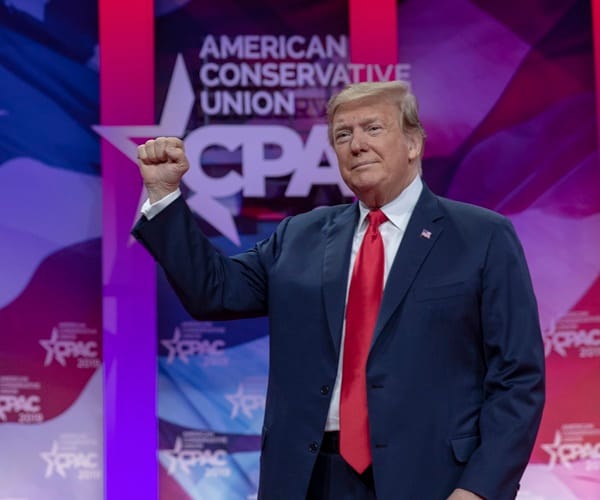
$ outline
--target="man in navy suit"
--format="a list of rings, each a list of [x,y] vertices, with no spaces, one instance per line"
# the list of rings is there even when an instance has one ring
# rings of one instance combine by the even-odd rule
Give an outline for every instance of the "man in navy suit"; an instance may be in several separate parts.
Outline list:
[[[544,403],[544,359],[536,303],[522,249],[510,221],[491,211],[438,197],[431,193],[420,177],[424,136],[414,97],[402,82],[355,84],[333,97],[328,106],[329,138],[338,158],[341,176],[360,201],[352,204],[323,208],[283,220],[273,235],[250,250],[230,258],[220,255],[198,228],[179,192],[180,179],[189,167],[180,139],[158,138],[138,147],[139,164],[149,197],[134,233],[161,265],[183,304],[194,317],[218,319],[268,315],[270,324],[270,368],[262,441],[259,498],[269,500],[360,500],[513,499],[532,450]]]

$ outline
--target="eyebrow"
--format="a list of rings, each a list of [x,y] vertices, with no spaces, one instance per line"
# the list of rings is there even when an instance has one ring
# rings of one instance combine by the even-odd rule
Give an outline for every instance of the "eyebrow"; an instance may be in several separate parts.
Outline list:
[[[362,120],[358,124],[362,127],[371,124],[378,121],[384,121],[378,116],[371,116],[373,117],[368,117]],[[350,127],[349,123],[341,122],[334,123],[333,129],[334,133],[340,130],[344,130]]]

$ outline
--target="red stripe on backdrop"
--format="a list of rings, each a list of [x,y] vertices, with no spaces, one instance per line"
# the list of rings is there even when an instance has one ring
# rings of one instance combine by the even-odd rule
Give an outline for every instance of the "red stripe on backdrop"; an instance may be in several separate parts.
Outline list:
[[[101,120],[103,125],[155,123],[154,108],[154,12],[152,3],[145,0],[129,0],[125,2],[118,0],[99,0],[99,25],[101,68],[100,76],[101,96]]]
[[[597,126],[598,141],[598,145],[600,148],[600,0],[592,0],[591,4],[592,14],[592,30],[594,38],[593,42],[594,46],[595,75],[596,95]]]
[[[104,140],[101,147],[103,192],[103,276],[104,384],[105,500],[119,500],[125,498],[154,499],[158,497],[157,478],[156,363],[155,265],[139,245],[131,243],[129,232],[137,211],[141,182],[136,165]],[[129,125],[154,124],[154,18],[153,3],[146,0],[99,0],[100,72],[101,125]]]
[[[398,63],[398,44],[397,29],[398,29],[396,0],[349,0],[349,19],[350,53],[352,63],[373,64],[379,64],[384,65]]]

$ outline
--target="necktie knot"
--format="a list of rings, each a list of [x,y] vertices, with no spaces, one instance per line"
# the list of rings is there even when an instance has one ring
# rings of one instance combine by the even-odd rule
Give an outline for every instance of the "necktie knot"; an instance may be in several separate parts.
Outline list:
[[[379,208],[375,210],[371,210],[367,215],[368,222],[369,224],[367,229],[372,235],[378,230],[379,226],[388,220],[386,216]]]

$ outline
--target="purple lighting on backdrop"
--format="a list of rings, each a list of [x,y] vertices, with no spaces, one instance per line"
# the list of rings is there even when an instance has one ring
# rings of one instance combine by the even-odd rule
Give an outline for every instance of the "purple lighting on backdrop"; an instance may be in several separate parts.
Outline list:
[[[157,463],[156,386],[156,322],[155,301],[156,287],[154,262],[139,245],[132,243],[129,233],[137,212],[141,183],[136,165],[110,144],[102,142],[103,211],[103,294],[105,405],[105,498],[109,500],[128,498],[154,499],[158,497]],[[99,15],[101,55],[101,122],[103,126],[154,123],[154,13],[151,1],[135,0],[125,3],[114,0],[99,0]]]

